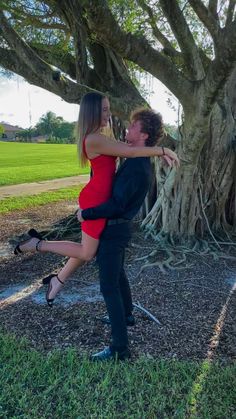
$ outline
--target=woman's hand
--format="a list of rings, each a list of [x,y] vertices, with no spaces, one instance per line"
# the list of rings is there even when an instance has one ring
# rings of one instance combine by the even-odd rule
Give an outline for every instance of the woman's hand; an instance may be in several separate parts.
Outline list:
[[[168,166],[173,167],[175,165],[177,167],[181,166],[180,165],[180,162],[178,157],[176,153],[170,149],[168,148],[162,147],[164,155],[160,156],[161,157],[165,160],[168,165]]]

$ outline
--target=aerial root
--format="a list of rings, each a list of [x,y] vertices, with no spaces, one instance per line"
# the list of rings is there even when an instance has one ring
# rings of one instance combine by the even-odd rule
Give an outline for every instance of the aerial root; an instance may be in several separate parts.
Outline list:
[[[138,301],[137,303],[133,303],[133,306],[137,308],[138,309],[143,312],[156,323],[159,325],[161,325],[160,321],[149,311],[142,306]]]
[[[138,276],[147,268],[158,267],[160,271],[164,274],[169,270],[174,271],[179,271],[192,266],[192,264],[187,262],[187,257],[192,255],[196,256],[197,255],[201,257],[210,256],[215,260],[223,259],[236,260],[236,258],[224,253],[215,246],[215,243],[210,243],[206,240],[193,238],[191,241],[183,243],[174,243],[173,236],[170,243],[170,237],[166,235],[162,232],[154,237],[156,244],[155,249],[143,256],[135,259],[135,261],[146,261],[141,267],[139,271]]]

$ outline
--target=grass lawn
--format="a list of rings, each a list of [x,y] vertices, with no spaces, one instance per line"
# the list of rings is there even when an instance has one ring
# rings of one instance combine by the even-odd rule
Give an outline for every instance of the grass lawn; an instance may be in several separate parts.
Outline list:
[[[148,358],[141,358],[134,362],[99,364],[93,364],[85,357],[79,356],[75,349],[64,351],[57,350],[47,354],[33,350],[26,341],[17,339],[0,330],[0,418],[45,419],[170,419],[236,419],[235,399],[236,383],[236,364],[222,365],[207,360],[200,362],[177,360],[167,360]],[[82,173],[78,165],[75,145],[19,144],[0,142],[0,185],[14,184],[75,175]],[[76,199],[80,188],[75,187],[18,198],[6,198],[0,202],[0,213],[26,208],[64,199]]]
[[[46,204],[52,202],[57,202],[63,200],[74,200],[76,205],[78,195],[83,185],[79,185],[76,187],[66,188],[60,189],[56,191],[45,192],[35,195],[16,197],[6,198],[0,201],[0,214],[4,214],[16,210],[22,210],[27,208],[31,208]]]
[[[141,358],[134,362],[98,364],[94,364],[84,357],[78,356],[75,350],[71,349],[63,352],[58,350],[48,354],[42,354],[29,348],[27,342],[17,340],[12,337],[0,332],[0,418],[19,418],[30,419],[34,418],[103,419],[159,419],[178,418],[227,419],[236,417],[235,406],[236,365],[221,366],[220,364],[172,360],[158,360]]]
[[[0,186],[7,185],[34,182],[51,179],[77,175],[90,172],[88,168],[83,169],[79,166],[77,154],[77,146],[74,144],[48,144],[14,143],[0,142]]]

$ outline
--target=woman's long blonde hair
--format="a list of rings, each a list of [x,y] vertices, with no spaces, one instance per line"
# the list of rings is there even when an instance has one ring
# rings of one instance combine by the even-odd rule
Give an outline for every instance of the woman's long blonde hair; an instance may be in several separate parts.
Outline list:
[[[80,163],[82,167],[86,166],[87,162],[87,158],[84,152],[83,142],[85,137],[90,134],[97,131],[101,125],[102,107],[102,100],[106,97],[100,93],[92,92],[93,93],[88,93],[84,95],[81,101],[80,106],[78,122],[78,154]]]

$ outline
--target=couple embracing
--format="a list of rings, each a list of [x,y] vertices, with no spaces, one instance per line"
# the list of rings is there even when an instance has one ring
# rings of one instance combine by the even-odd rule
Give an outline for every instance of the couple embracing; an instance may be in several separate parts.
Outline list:
[[[46,296],[47,302],[51,307],[57,294],[62,288],[64,283],[77,268],[96,255],[99,269],[100,288],[106,305],[108,316],[104,321],[111,324],[111,345],[92,355],[91,359],[95,361],[104,361],[116,359],[125,360],[131,356],[128,341],[127,326],[132,326],[135,322],[132,312],[133,308],[131,292],[124,266],[125,249],[131,237],[131,221],[138,212],[148,191],[151,181],[151,166],[150,157],[155,156],[164,159],[169,166],[179,166],[179,159],[173,151],[165,147],[158,147],[157,144],[163,135],[163,124],[161,115],[150,109],[144,109],[134,112],[131,116],[131,121],[126,133],[126,143],[113,140],[102,134],[101,130],[108,125],[111,114],[109,101],[107,97],[95,92],[86,94],[81,101],[79,116],[79,157],[82,165],[89,161],[92,169],[92,176],[89,182],[82,190],[78,198],[80,208],[77,213],[78,219],[81,223],[82,237],[81,243],[66,241],[45,241],[35,229],[30,231],[31,238],[18,244],[15,249],[15,254],[27,252],[50,252],[70,257],[65,266],[56,274],[52,274],[43,279],[43,283],[48,285]],[[116,172],[116,157],[122,157],[127,158]]]

